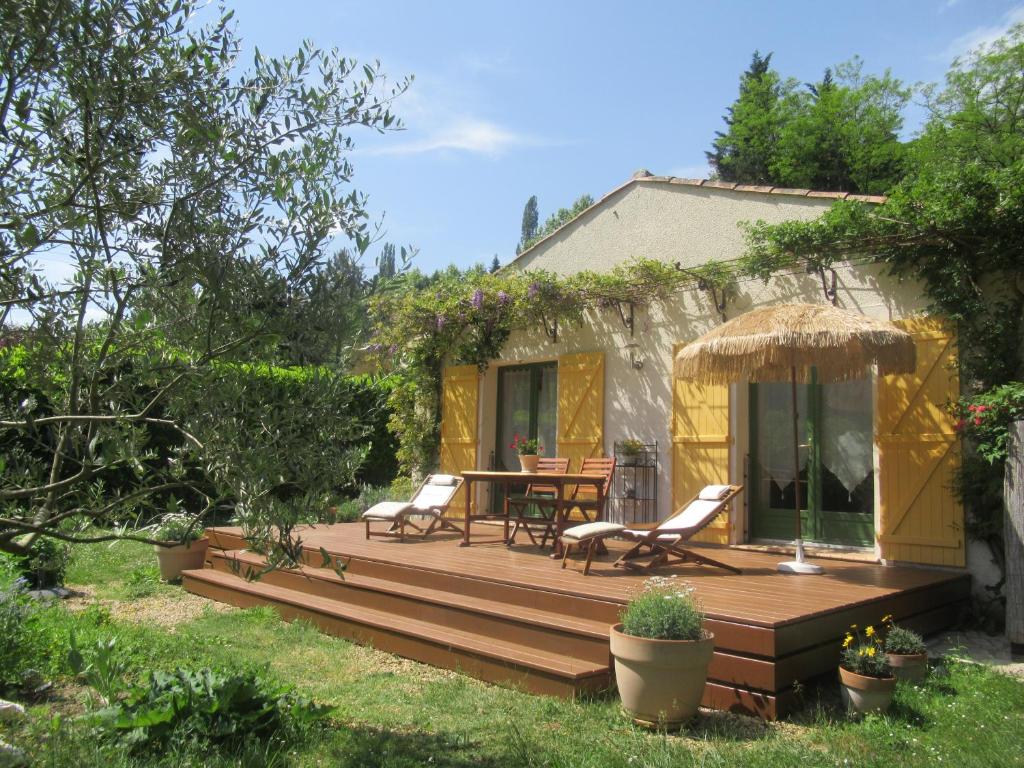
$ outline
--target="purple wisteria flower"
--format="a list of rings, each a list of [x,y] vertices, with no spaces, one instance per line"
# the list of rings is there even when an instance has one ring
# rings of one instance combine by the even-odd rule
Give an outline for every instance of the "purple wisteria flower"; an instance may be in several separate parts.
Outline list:
[[[530,284],[528,288],[528,298],[533,299],[538,295],[540,291],[540,287],[539,283],[535,282]]]
[[[394,344],[391,344],[389,348],[389,354],[392,355],[396,354],[398,350],[398,346]]]
[[[497,298],[499,305],[503,306],[508,304],[510,301],[510,296],[504,291],[502,290],[497,293]]]
[[[484,304],[484,292],[479,288],[473,293],[472,303],[473,307],[478,310],[482,309]]]

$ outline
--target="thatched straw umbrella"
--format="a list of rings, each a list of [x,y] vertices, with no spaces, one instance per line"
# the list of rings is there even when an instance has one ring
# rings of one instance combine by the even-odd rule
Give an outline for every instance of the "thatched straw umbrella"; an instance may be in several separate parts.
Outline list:
[[[675,359],[675,377],[710,383],[728,383],[743,380],[755,382],[790,381],[792,393],[796,527],[796,560],[780,564],[779,570],[797,573],[822,573],[822,568],[805,562],[800,525],[801,498],[799,480],[799,420],[797,410],[797,383],[809,381],[814,367],[818,382],[837,382],[864,377],[874,365],[880,375],[914,371],[916,362],[915,347],[911,336],[888,322],[874,320],[859,314],[827,305],[792,303],[755,309],[725,323],[680,350]]]

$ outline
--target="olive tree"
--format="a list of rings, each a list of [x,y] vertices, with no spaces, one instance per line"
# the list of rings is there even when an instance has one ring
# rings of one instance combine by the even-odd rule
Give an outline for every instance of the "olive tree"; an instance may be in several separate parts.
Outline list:
[[[191,512],[202,513],[227,500],[238,507],[250,532],[289,531],[297,502],[266,488],[288,485],[287,472],[330,458],[338,476],[319,478],[323,486],[355,471],[359,457],[316,431],[301,434],[288,424],[310,422],[309,402],[239,409],[240,398],[222,389],[224,366],[251,359],[270,359],[296,314],[287,310],[317,276],[340,239],[363,251],[375,236],[362,194],[352,188],[352,130],[384,131],[397,127],[391,106],[408,81],[388,82],[379,68],[303,42],[293,55],[272,59],[259,53],[245,66],[233,16],[187,0],[9,0],[0,9],[0,277],[0,551],[23,554],[39,535],[83,543],[118,536],[149,541],[152,536],[128,529],[97,535],[93,523],[124,519],[158,498],[172,508],[191,498]],[[305,492],[318,490],[307,471]]]

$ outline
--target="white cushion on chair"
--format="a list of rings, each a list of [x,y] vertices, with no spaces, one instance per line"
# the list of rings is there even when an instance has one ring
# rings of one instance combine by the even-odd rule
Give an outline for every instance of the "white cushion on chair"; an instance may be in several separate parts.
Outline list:
[[[362,519],[392,520],[411,509],[413,505],[407,502],[384,501],[380,502],[369,509],[362,514]]]
[[[701,525],[708,515],[720,513],[722,505],[720,501],[696,499],[658,526],[659,529],[666,528],[671,530],[691,528]]]
[[[651,530],[637,530],[627,529],[621,532],[631,538],[639,539],[648,537],[651,533]],[[661,534],[656,538],[660,542],[676,542],[682,538],[681,534],[669,533]]]
[[[731,490],[731,486],[727,485],[710,485],[703,488],[698,495],[698,499],[703,500],[722,500]]]
[[[457,484],[460,477],[448,474],[434,474],[429,477],[428,482],[429,485],[435,485],[452,486]]]
[[[625,530],[625,526],[608,522],[592,522],[574,526],[562,532],[562,538],[571,539],[576,541],[580,541],[600,536],[613,535]]]

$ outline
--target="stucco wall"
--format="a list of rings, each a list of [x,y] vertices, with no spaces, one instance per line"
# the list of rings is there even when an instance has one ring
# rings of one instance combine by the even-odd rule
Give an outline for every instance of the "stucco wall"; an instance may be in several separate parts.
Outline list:
[[[589,312],[584,324],[559,329],[559,343],[551,343],[540,327],[515,331],[485,375],[481,392],[481,461],[484,465],[495,446],[496,380],[501,365],[557,360],[560,355],[601,350],[605,352],[605,398],[604,429],[605,451],[610,456],[614,441],[632,437],[658,442],[661,471],[658,479],[659,517],[669,514],[671,502],[671,463],[672,357],[675,346],[698,337],[721,322],[704,295],[695,289],[680,292],[672,303],[636,309],[635,332],[632,338],[614,309]],[[878,265],[846,266],[838,269],[838,304],[874,317],[894,319],[923,311],[923,300],[916,286],[887,279]],[[823,301],[817,277],[801,272],[780,275],[766,285],[759,280],[740,281],[726,308],[730,318],[758,306],[789,300]],[[733,437],[732,476],[742,475],[743,459],[747,452],[746,386],[732,386]],[[733,521],[735,540],[743,540],[745,519],[742,514]],[[632,366],[633,358],[644,363],[639,371]]]
[[[640,180],[612,194],[599,205],[522,255],[513,265],[520,269],[544,269],[563,276],[587,269],[601,271],[638,257],[674,262],[689,266],[738,258],[744,249],[743,231],[736,225],[742,221],[764,220],[771,222],[814,218],[829,206],[832,200],[785,195],[753,193]]]

